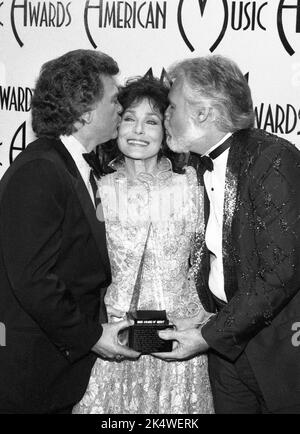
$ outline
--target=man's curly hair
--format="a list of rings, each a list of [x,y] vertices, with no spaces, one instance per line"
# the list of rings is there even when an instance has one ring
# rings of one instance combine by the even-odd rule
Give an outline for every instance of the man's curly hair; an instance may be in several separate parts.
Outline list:
[[[101,79],[101,75],[106,76],[113,76],[118,74],[119,70],[118,66],[114,59],[107,55],[98,51],[79,49],[67,53],[55,59],[45,63],[42,67],[34,92],[31,104],[32,116],[32,127],[37,137],[46,137],[57,138],[61,135],[70,135],[75,132],[74,123],[80,120],[81,116],[86,112],[93,109],[96,103],[103,97],[104,89]]]

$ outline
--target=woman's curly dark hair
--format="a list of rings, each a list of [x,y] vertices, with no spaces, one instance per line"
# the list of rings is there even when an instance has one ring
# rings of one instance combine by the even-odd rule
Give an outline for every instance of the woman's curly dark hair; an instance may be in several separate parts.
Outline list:
[[[84,113],[94,108],[95,103],[101,99],[103,95],[104,89],[101,79],[101,75],[108,76],[112,76],[118,74],[119,70],[117,63],[109,56],[98,51],[79,49],[67,53],[55,59],[45,63],[42,67],[34,92],[31,104],[32,116],[32,127],[37,137],[46,137],[57,138],[61,135],[69,135],[76,131],[74,127],[74,123],[79,120]]]
[[[169,103],[168,98],[169,89],[167,85],[163,83],[158,79],[150,76],[146,76],[142,77],[137,77],[126,80],[125,86],[120,88],[119,97],[118,96],[119,101],[122,106],[124,111],[132,105],[140,102],[145,99],[148,99],[153,108],[158,111],[163,117]],[[101,150],[99,149],[102,155],[102,164],[104,173],[109,173],[113,171],[106,165],[115,158],[122,160],[124,157],[117,145],[117,140],[111,140],[101,146]],[[178,173],[183,173],[183,166],[185,165],[186,155],[175,153],[169,149],[166,143],[165,130],[161,148],[158,156],[159,160],[163,156],[169,158],[172,163],[173,170]]]

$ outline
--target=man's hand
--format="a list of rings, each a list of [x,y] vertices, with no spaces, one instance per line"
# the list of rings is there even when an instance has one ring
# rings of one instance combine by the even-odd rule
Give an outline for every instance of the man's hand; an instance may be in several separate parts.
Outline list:
[[[202,336],[201,329],[195,328],[191,328],[183,330],[165,330],[157,332],[161,338],[167,340],[174,340],[178,342],[174,344],[172,352],[158,353],[151,354],[154,356],[168,361],[177,360],[182,360],[191,358],[195,356],[200,353],[207,351],[209,347],[208,345]]]
[[[92,351],[93,351],[103,358],[120,360],[124,358],[135,359],[139,357],[140,353],[130,349],[126,346],[120,344],[118,340],[118,332],[132,325],[132,321],[126,320],[117,322],[113,323],[108,323],[102,324],[103,330],[102,336],[97,343],[93,346]]]
[[[199,328],[200,326],[205,324],[211,317],[215,315],[216,314],[207,312],[203,309],[201,309],[201,311],[196,315],[192,317],[185,317],[181,318],[175,317],[171,317],[169,318],[171,323],[175,325],[176,330],[179,331],[192,328]]]

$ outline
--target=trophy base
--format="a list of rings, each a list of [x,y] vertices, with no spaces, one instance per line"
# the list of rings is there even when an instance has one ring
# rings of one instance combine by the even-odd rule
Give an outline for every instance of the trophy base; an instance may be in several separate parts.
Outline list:
[[[169,329],[173,329],[173,326],[169,324],[165,311],[145,311],[139,310],[128,314],[129,317],[135,321],[134,325],[130,326],[128,330],[128,345],[130,348],[143,354],[149,354],[159,352],[168,352],[172,351],[172,347],[173,341],[168,340],[164,340],[159,337],[157,332],[160,330]]]

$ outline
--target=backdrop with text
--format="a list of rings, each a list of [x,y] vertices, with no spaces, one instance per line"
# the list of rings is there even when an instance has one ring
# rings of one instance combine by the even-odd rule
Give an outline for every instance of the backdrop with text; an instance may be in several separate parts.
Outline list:
[[[162,68],[166,69],[176,60],[210,54],[222,54],[235,60],[248,77],[255,104],[256,126],[286,138],[300,148],[300,0],[239,1],[229,0],[131,0],[124,1],[84,0],[39,1],[35,0],[0,0],[0,178],[18,153],[35,137],[31,129],[30,109],[31,97],[40,68],[43,63],[68,51],[79,48],[97,49],[109,54],[118,61],[121,71],[119,78],[121,84],[129,77],[144,74],[151,66],[155,75],[160,76]]]

